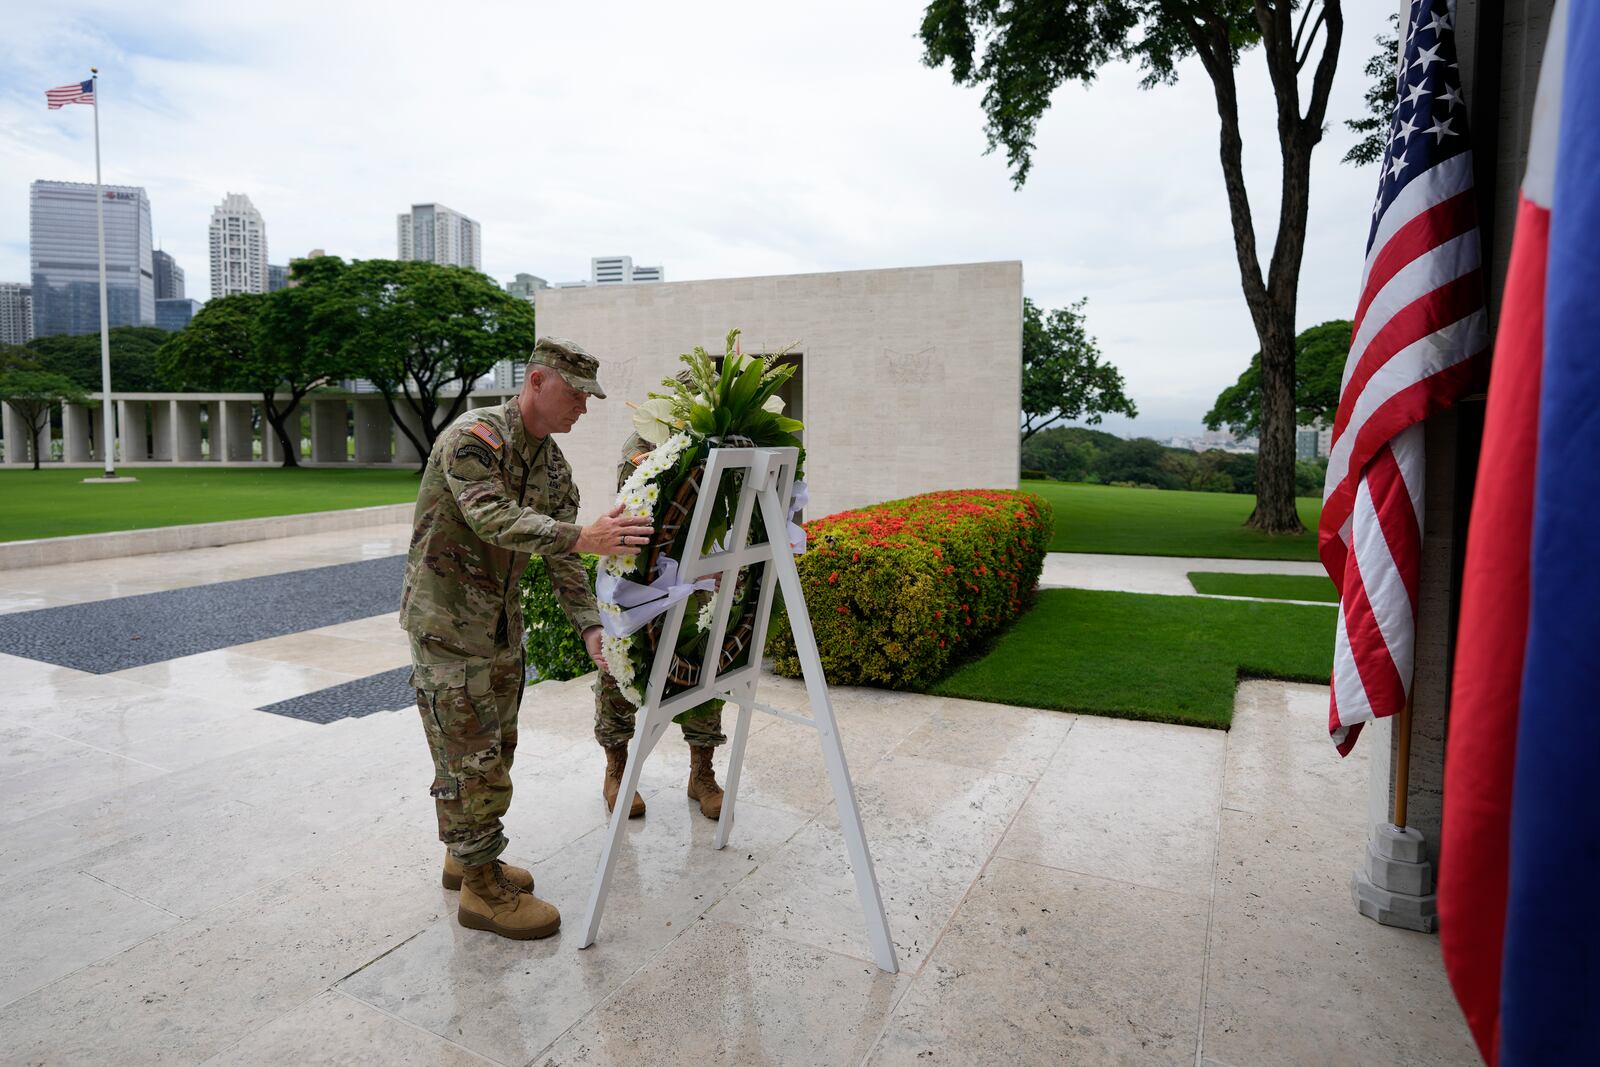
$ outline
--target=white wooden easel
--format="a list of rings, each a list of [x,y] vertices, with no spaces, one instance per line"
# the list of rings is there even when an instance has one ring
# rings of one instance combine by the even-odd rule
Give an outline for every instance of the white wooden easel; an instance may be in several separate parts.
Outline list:
[[[817,730],[875,961],[882,970],[895,974],[898,968],[885,913],[798,574],[787,539],[789,501],[798,457],[795,448],[714,448],[709,454],[679,571],[679,582],[690,582],[726,572],[717,594],[706,654],[698,684],[663,701],[662,695],[685,613],[692,599],[678,602],[667,614],[629,753],[605,845],[590,896],[581,948],[595,943],[616,856],[644,762],[676,714],[719,696],[740,707],[732,738],[722,811],[712,846],[724,848],[732,829],[742,762],[752,713],[758,710]],[[759,703],[755,700],[775,587],[781,585],[812,712],[810,717]],[[762,578],[747,663],[719,675],[720,657],[740,567],[761,567]],[[742,487],[725,544],[736,547],[701,555],[716,491],[727,472],[744,472]],[[747,545],[752,513],[759,506],[768,540],[761,545]]]

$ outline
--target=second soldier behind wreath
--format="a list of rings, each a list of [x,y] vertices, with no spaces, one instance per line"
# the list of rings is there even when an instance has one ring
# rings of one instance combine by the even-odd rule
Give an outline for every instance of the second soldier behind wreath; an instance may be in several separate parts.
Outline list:
[[[458,923],[518,940],[549,936],[560,928],[559,910],[533,894],[532,873],[499,861],[507,843],[501,820],[509,808],[524,672],[521,579],[532,554],[543,555],[554,590],[597,666],[604,670],[596,603],[578,553],[630,554],[649,542],[649,519],[621,516],[619,507],[584,528],[576,524],[579,501],[570,468],[552,435],[567,432],[586,411],[589,396],[603,398],[596,360],[571,341],[542,337],[533,349],[523,390],[500,407],[468,410],[441,432],[430,453],[419,488],[399,618],[410,637],[413,688],[434,767],[432,788],[441,839],[447,846],[443,875],[445,888],[460,889]]]
[[[601,670],[594,686],[596,699],[595,736],[607,757],[603,794],[609,812],[614,809],[626,763],[628,744],[634,733],[637,710],[622,693],[616,682],[606,670]],[[681,725],[692,755],[687,790],[688,798],[698,801],[700,810],[707,818],[718,819],[721,813],[724,792],[716,780],[713,764],[714,749],[727,741],[721,727],[722,700],[715,699],[693,709]],[[618,470],[618,489],[651,452],[653,445],[636,433],[631,435],[624,446]],[[642,817],[647,809],[643,799],[635,792],[629,814],[630,818]],[[685,372],[680,372],[680,380],[692,385]],[[698,592],[697,599],[711,594]]]

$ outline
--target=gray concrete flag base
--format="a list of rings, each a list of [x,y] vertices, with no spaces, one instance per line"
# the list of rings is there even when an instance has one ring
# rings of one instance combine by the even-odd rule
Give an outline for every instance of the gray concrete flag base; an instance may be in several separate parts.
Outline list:
[[[1416,828],[1402,828],[1389,824],[1380,824],[1374,827],[1368,842],[1366,862],[1352,876],[1352,895],[1358,911],[1381,924],[1426,933],[1432,933],[1437,927],[1437,896],[1434,891],[1432,866],[1427,859],[1425,840]]]

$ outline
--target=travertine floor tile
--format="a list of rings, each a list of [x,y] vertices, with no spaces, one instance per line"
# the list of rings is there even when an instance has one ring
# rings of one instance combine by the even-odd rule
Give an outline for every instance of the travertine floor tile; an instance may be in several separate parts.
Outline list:
[[[1358,746],[1342,759],[1327,736],[1328,687],[1246,680],[1237,692],[1233,725],[1229,733],[1223,805],[1227,807],[1266,814],[1279,813],[1305,818],[1322,815],[1341,821],[1365,809],[1370,746]]]
[[[1072,727],[1076,717],[1066,713],[1009,708],[965,700],[939,699],[935,716],[895,747],[894,754],[920,757],[957,765],[998,771],[1031,779],[1038,779]]]
[[[1077,721],[998,849],[1002,856],[1157,888],[1204,895],[1209,893],[1226,736],[1222,731],[1082,716]]]
[[[444,901],[437,885],[437,854],[394,836],[325,863],[306,877],[288,879],[150,938],[112,958],[79,971],[0,1009],[0,1033],[5,1035],[6,1058],[23,1063],[114,1063],[120,1066],[199,1062],[308,1000],[344,975],[411,937],[442,914]]]
[[[0,955],[0,1006],[10,1002],[84,966],[115,955],[151,935],[180,923],[181,918],[120,892],[84,874],[65,871],[45,882],[12,886],[12,891],[0,893],[0,930],[4,931],[4,951]]]
[[[971,891],[931,959],[900,1004],[868,1062],[875,1065],[939,1063],[976,1064],[1193,1064],[1195,1055],[1205,946],[1206,904],[1194,897],[1063,872],[997,858]]]
[[[494,1063],[460,1046],[383,1013],[360,1001],[331,990],[246,1036],[240,1042],[204,1061],[205,1067],[260,1067],[273,1064],[296,1067],[348,1067],[359,1064],[381,1064],[385,1067],[478,1067]]]
[[[165,770],[155,766],[11,722],[0,723],[0,781],[5,782],[6,802],[0,809],[0,826],[31,821],[54,808],[96,796],[110,794],[122,788],[167,774]]]
[[[704,920],[653,961],[534,1063],[539,1067],[634,1067],[645,1064],[693,1064],[705,1066],[856,1064],[861,1059],[898,996],[906,979],[886,974],[868,964],[745,929]]]
[[[458,926],[451,911],[416,938],[342,982],[340,990],[501,1062],[524,1064],[625,981],[657,951],[684,932],[717,897],[771,854],[795,829],[798,821],[789,812],[742,806],[736,840],[720,853],[709,847],[714,823],[675,804],[654,807],[645,819],[630,821],[596,944],[583,952],[576,949],[603,841],[599,829],[548,860],[533,864],[537,892],[563,910],[563,929],[557,936],[537,942],[514,942]]]

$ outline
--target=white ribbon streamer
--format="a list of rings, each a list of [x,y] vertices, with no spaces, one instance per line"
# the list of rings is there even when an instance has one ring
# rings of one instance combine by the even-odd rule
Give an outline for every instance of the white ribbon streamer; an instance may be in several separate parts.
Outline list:
[[[807,549],[807,533],[802,526],[793,521],[795,516],[809,503],[809,494],[805,481],[797,481],[793,484],[788,517],[788,537],[792,551],[796,555],[804,554]]]
[[[601,610],[601,623],[605,633],[618,637],[629,636],[697,591],[711,591],[715,589],[715,577],[708,577],[692,583],[678,583],[678,561],[665,556],[658,562],[657,577],[647,586],[600,570],[596,579],[596,597],[602,604],[611,606],[618,610]]]

